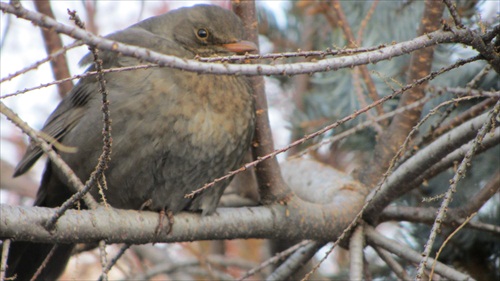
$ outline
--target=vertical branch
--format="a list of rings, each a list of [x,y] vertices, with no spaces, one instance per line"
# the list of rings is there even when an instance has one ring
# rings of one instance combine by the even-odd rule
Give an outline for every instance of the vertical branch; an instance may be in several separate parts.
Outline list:
[[[47,55],[49,55],[63,48],[62,41],[58,33],[51,29],[41,29]],[[55,80],[59,80],[70,77],[70,73],[65,55],[60,55],[55,57],[50,61],[53,74]],[[55,18],[51,8],[49,0],[35,0],[34,3],[37,11],[46,15],[51,18]],[[73,87],[73,84],[71,80],[69,80],[58,84],[58,92],[60,97],[64,97]]]
[[[252,148],[254,158],[272,153],[274,149],[272,134],[269,123],[268,108],[264,88],[264,79],[261,77],[251,77],[252,85],[255,98],[256,122],[256,126]],[[261,200],[265,205],[277,201],[286,201],[287,195],[291,192],[284,182],[279,165],[275,157],[259,163],[256,167],[256,172]],[[248,39],[258,45],[257,19],[254,1],[232,1],[233,10],[242,20],[244,24]]]
[[[456,3],[454,3],[450,0],[443,0],[443,1],[446,5],[454,21],[456,26],[460,28],[464,28],[465,27],[462,22],[456,8]]]
[[[359,225],[355,230],[349,242],[350,264],[350,270],[349,274],[350,280],[363,280],[363,251],[365,244],[364,236],[363,225]]]
[[[423,106],[420,106],[396,115],[389,127],[380,138],[375,148],[375,153],[373,158],[363,170],[368,171],[361,175],[361,181],[368,186],[373,185],[377,182],[381,175],[389,166],[390,160],[404,141],[406,137],[416,123],[417,124],[421,114]],[[431,71],[434,51],[434,47],[426,47],[428,48],[418,50],[412,53],[408,75],[407,82],[410,83],[428,75]],[[426,0],[425,6],[418,33],[419,36],[426,34],[439,28],[442,15],[444,8],[444,4],[440,1]],[[412,88],[403,94],[399,104],[399,108],[405,106],[425,97],[425,90],[428,83],[427,81]]]
[[[86,30],[90,31],[92,33],[97,35],[99,31],[95,20],[97,12],[97,6],[99,2],[95,1],[91,1],[85,0],[82,3],[84,7],[86,14]]]

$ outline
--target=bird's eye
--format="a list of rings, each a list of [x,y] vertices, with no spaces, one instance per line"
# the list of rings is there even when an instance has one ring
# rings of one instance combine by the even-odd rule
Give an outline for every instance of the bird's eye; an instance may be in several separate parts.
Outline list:
[[[207,29],[202,28],[197,30],[197,35],[200,39],[204,39],[208,37],[208,33]]]

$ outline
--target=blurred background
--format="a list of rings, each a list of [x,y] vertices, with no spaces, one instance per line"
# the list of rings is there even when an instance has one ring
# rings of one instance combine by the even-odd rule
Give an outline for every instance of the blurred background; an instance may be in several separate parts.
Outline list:
[[[335,49],[376,46],[409,40],[415,37],[422,13],[424,1],[340,1],[344,12],[333,11],[326,1],[257,1],[261,54],[298,51]],[[359,68],[334,71],[309,75],[265,77],[271,123],[276,148],[280,148],[339,119],[404,86],[411,56],[407,55],[367,66],[372,82],[368,87],[365,78]],[[211,267],[230,275],[238,276],[272,255],[277,243],[253,239],[228,241],[164,244],[136,247],[121,259],[110,275],[110,279],[127,279],[145,272],[154,266],[158,259],[174,268],[169,274],[156,275],[152,280],[171,280],[190,279],[194,276],[207,279],[224,279],[216,275],[210,275]],[[87,30],[99,35],[105,35],[124,28],[143,19],[183,6],[208,3],[230,8],[230,1],[49,1],[55,17],[61,23],[72,25],[66,9],[75,10],[85,23]],[[1,161],[0,204],[31,205],[45,162],[41,160],[27,175],[16,179],[11,179],[12,169],[25,151],[29,139],[2,116],[0,145]],[[500,280],[500,239],[498,235],[467,229],[459,233],[441,256],[444,261],[464,269],[479,280]],[[45,44],[40,29],[27,21],[1,13],[1,43],[0,75],[2,79],[46,57]],[[342,140],[324,145],[307,153],[307,157],[315,159],[350,174],[356,175],[361,167],[372,155],[377,136],[386,126],[382,123],[359,131]],[[62,98],[56,85],[37,89],[1,100],[32,127],[40,129],[48,116]],[[451,207],[460,206],[473,194],[486,185],[489,179],[500,167],[500,146],[496,146],[475,158],[470,172],[460,185]],[[477,27],[499,24],[499,1],[459,0],[456,6],[466,26]],[[449,169],[393,203],[398,206],[439,206],[439,201],[423,203],[422,199],[445,193],[454,171]],[[392,221],[378,227],[388,236],[403,242],[420,251],[428,237],[429,225]],[[50,63],[44,63],[35,69],[0,84],[0,93],[2,97],[27,88],[37,87],[54,80]],[[394,99],[362,116],[287,152],[278,158],[281,162],[314,144],[353,128],[381,113],[395,110],[399,100]],[[99,255],[96,250],[75,256],[65,276],[68,280],[94,278],[100,274]],[[438,77],[430,83],[438,87],[464,87],[487,65],[482,61],[476,61]],[[314,278],[320,280],[345,280],[348,270],[348,253],[338,248],[322,266]],[[459,59],[473,56],[477,52],[459,45],[449,44],[436,47],[432,70],[449,65]],[[393,280],[398,279],[370,248],[366,248],[373,280]],[[497,192],[481,209],[477,219],[495,225],[500,225],[500,197]],[[71,75],[81,74],[86,69],[78,67],[78,62],[88,51],[86,45],[68,50],[66,57]],[[499,76],[491,70],[477,82],[476,88],[491,91],[500,91]],[[242,263],[236,266],[212,259],[201,267],[204,271],[188,270],[191,262],[207,259],[207,253],[225,256]],[[450,118],[484,101],[475,100],[442,110]],[[423,115],[440,103],[453,97],[452,93],[444,93],[426,103]],[[317,57],[279,59],[278,63],[304,61],[315,61]],[[422,128],[422,136],[440,117],[435,115]],[[31,10],[37,10],[33,1],[23,1],[22,5]],[[73,38],[61,36],[64,46],[73,43]],[[355,40],[348,40],[346,26]],[[110,247],[109,253],[113,253],[118,247]],[[321,258],[324,250],[316,255]],[[415,265],[404,264],[410,268]]]

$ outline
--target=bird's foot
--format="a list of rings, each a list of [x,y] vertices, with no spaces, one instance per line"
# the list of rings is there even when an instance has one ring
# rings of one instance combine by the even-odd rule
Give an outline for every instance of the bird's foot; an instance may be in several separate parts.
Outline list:
[[[140,206],[139,211],[141,211],[151,206],[153,201],[151,200],[153,199],[149,199],[147,200]]]
[[[168,219],[168,228],[167,235],[171,233],[172,229],[173,229],[174,217],[172,212],[168,210],[162,209],[159,213],[159,221],[155,231],[155,237],[158,238],[163,228],[163,224],[165,217]]]

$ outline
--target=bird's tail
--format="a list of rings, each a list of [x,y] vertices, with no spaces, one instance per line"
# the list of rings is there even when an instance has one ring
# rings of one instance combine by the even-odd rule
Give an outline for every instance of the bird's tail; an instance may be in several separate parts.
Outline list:
[[[18,241],[11,244],[7,261],[6,277],[13,277],[17,276],[16,281],[34,280],[41,281],[55,281],[63,272],[74,248],[75,244],[61,244],[39,243],[24,241]],[[52,173],[52,166],[49,160],[47,162],[41,183],[34,205],[37,206],[54,208],[59,206],[69,198],[72,194],[69,189],[56,175]]]
[[[6,277],[16,277],[12,280],[20,281],[31,280],[36,275],[35,281],[54,281],[61,275],[64,270],[74,248],[74,244],[56,244],[36,243],[21,241],[11,243],[7,265]]]

